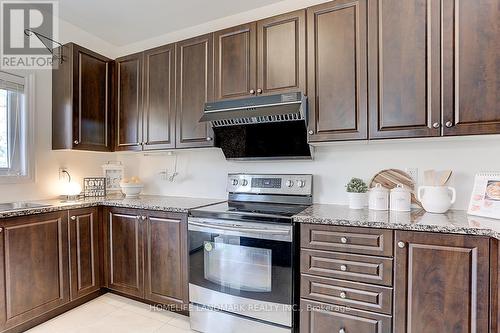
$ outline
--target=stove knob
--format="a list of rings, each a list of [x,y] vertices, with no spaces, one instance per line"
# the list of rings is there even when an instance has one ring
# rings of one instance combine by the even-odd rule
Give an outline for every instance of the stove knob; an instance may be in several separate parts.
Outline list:
[[[239,182],[238,183],[238,179],[233,179],[232,181],[232,185],[235,186],[237,186]]]
[[[301,188],[305,187],[305,181],[303,180],[298,180],[297,183],[297,185]]]
[[[248,184],[248,180],[244,179],[243,178],[241,186],[242,185],[243,186],[247,186]]]
[[[287,180],[286,182],[286,186],[290,188],[291,186],[292,188],[294,184],[292,180]]]

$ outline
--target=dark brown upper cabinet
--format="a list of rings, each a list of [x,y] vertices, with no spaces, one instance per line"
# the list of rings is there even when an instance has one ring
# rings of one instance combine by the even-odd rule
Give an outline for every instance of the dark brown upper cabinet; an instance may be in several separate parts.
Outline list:
[[[338,140],[367,139],[367,99],[366,28],[367,0],[337,0],[307,9],[308,25],[308,86],[309,108],[309,141],[316,142]]]
[[[420,137],[439,136],[441,132],[441,117],[440,62],[441,42],[440,19],[440,2],[423,0],[369,0],[368,5],[368,38],[369,116],[370,120],[369,135],[371,139],[407,137]]]
[[[458,333],[479,332],[489,332],[489,285],[490,281],[489,260],[489,239],[467,235],[434,234],[425,232],[417,232],[395,231],[395,238],[395,283],[394,332],[454,332]]]
[[[145,150],[158,149],[166,149],[175,147],[175,43],[150,50],[144,52],[144,83],[143,120],[144,136],[143,141]]]
[[[256,23],[250,23],[227,29],[214,33],[215,57],[215,99],[219,100],[245,97],[255,95],[257,90],[256,85]]]
[[[209,123],[199,123],[200,118],[202,117],[205,103],[213,100],[213,38],[212,34],[202,36],[176,43],[176,54],[177,58],[176,69],[176,148],[208,147],[213,146],[213,132]]]
[[[142,75],[143,71],[143,53],[138,53],[116,59],[116,99],[115,103],[116,111],[116,141],[115,150],[142,150],[143,141],[143,130],[142,126],[143,122],[142,111],[143,79]]]
[[[72,149],[96,151],[108,151],[112,149],[111,136],[112,121],[111,102],[111,89],[113,61],[101,55],[73,43],[62,46],[63,62],[58,64],[52,71],[52,149]]]
[[[306,13],[304,9],[299,11],[293,12],[262,20],[257,22],[257,94],[261,94],[283,93],[295,91],[301,91],[305,92],[306,86]]]
[[[444,135],[496,134],[500,132],[500,13],[498,0],[466,1],[460,1],[444,0],[443,5],[443,130]]]

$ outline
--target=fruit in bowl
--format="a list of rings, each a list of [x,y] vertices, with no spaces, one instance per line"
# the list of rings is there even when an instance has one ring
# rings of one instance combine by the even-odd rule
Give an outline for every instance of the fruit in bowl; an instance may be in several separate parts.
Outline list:
[[[127,198],[138,198],[140,194],[144,187],[145,186],[141,183],[139,178],[134,176],[129,179],[125,178],[120,182],[120,185],[122,193],[125,194],[126,199]]]

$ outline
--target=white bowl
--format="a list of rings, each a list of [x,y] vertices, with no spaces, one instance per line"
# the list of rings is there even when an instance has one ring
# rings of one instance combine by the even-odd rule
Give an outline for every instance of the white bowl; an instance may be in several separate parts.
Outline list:
[[[142,184],[128,183],[120,183],[121,190],[123,194],[125,194],[126,199],[127,198],[138,198],[140,194],[144,187],[144,185]]]

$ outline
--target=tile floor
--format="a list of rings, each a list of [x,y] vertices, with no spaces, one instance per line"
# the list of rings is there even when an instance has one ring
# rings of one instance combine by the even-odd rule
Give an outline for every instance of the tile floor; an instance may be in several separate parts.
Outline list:
[[[111,293],[108,293],[80,306],[29,330],[28,333],[87,333],[85,332],[97,333],[195,333],[190,329],[188,317],[167,311],[162,311],[155,309],[151,309],[149,305],[134,301]]]

